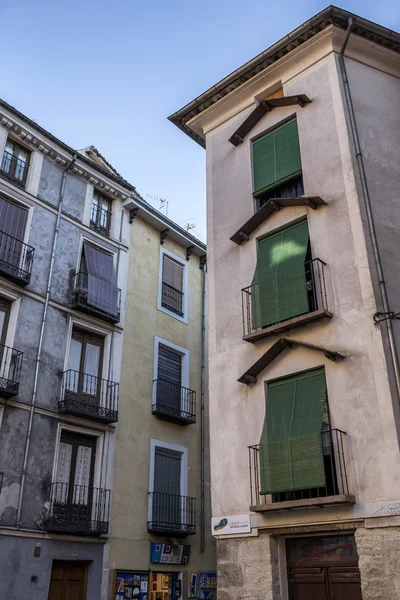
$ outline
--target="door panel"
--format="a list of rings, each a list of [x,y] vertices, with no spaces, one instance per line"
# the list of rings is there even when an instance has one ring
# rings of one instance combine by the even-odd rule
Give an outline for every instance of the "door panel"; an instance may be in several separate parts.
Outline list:
[[[86,600],[87,575],[87,564],[79,562],[74,564],[68,561],[53,561],[53,563],[48,600]]]
[[[362,600],[360,571],[355,567],[343,568],[339,567],[337,568],[332,568],[328,569],[330,596],[330,600]]]
[[[319,568],[311,569],[292,569],[290,573],[291,600],[328,600],[327,594],[326,577],[325,570]]]

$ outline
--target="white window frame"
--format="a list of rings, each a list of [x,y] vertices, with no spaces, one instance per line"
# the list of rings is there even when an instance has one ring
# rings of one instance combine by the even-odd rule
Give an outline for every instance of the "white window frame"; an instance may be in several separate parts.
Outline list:
[[[110,379],[109,374],[109,364],[111,348],[111,340],[112,332],[108,329],[89,323],[84,320],[74,316],[72,316],[69,321],[66,349],[64,361],[64,371],[68,370],[70,348],[73,328],[78,328],[88,332],[96,334],[104,338],[103,355],[103,360],[101,366],[101,379]]]
[[[166,449],[177,453],[181,455],[180,493],[180,496],[188,496],[188,448],[183,446],[178,445],[155,439],[150,439],[150,455],[149,490],[148,521],[152,521],[152,492],[154,492],[155,455],[156,448]]]
[[[170,342],[155,335],[154,354],[154,360],[153,381],[156,381],[158,377],[158,368],[159,346],[163,346],[176,352],[182,356],[181,371],[181,383],[182,387],[190,388],[189,381],[190,383],[190,352],[186,349]],[[153,387],[152,400],[152,404],[156,405],[156,386],[154,383]]]
[[[0,406],[0,431],[1,429],[2,423],[4,412],[4,406]]]
[[[160,253],[159,271],[158,292],[157,308],[162,312],[186,324],[188,323],[188,262],[161,246]],[[164,254],[179,264],[183,267],[183,303],[182,301],[183,316],[178,315],[172,311],[162,306],[162,285],[163,263]]]
[[[4,344],[9,347],[13,348],[18,318],[19,311],[21,300],[21,296],[14,292],[6,288],[0,287],[0,296],[11,303],[6,335]]]

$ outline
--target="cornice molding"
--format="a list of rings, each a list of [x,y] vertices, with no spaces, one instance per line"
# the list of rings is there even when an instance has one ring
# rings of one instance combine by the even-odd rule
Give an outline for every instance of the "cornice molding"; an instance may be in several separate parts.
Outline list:
[[[23,144],[33,151],[37,151],[43,154],[49,160],[61,167],[65,167],[68,163],[70,159],[57,151],[49,145],[45,143],[38,137],[32,134],[22,127],[13,119],[6,115],[4,112],[0,111],[0,124],[4,126],[8,131],[21,140]],[[101,177],[96,172],[96,175],[85,167],[79,165],[79,153],[78,153],[77,163],[71,168],[71,172],[87,181],[101,191],[114,198],[123,201],[127,200],[131,195],[126,191],[119,190],[117,186],[106,179]]]

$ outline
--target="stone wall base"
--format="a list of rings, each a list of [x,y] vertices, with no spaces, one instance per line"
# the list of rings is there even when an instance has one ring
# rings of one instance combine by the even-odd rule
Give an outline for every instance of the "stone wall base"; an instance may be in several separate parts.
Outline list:
[[[361,580],[363,600],[400,600],[400,527],[368,528],[360,527],[355,531],[355,536],[359,558],[359,566],[361,574]]]

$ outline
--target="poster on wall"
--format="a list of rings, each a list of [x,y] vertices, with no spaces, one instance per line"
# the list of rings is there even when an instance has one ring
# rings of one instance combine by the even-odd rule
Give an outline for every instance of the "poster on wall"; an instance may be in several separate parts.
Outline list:
[[[150,562],[154,564],[188,564],[190,552],[190,545],[182,544],[175,545],[165,543],[150,542]]]
[[[190,573],[189,577],[188,596],[190,598],[194,598],[196,597],[197,579],[197,573]]]
[[[116,574],[116,579],[115,600],[147,600],[148,580],[148,573],[118,572]]]

